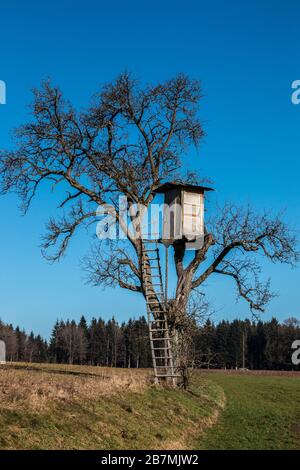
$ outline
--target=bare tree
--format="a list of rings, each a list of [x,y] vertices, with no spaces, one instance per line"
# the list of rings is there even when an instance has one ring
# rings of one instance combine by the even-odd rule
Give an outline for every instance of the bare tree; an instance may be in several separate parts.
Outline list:
[[[124,241],[99,242],[86,263],[91,282],[97,285],[116,285],[145,295],[142,267],[142,248],[141,229],[143,213],[139,208],[149,207],[155,195],[155,191],[164,181],[198,182],[197,176],[183,172],[182,157],[192,145],[198,145],[204,133],[197,114],[201,96],[199,83],[181,75],[164,83],[142,87],[126,72],[95,96],[92,104],[86,111],[78,112],[64,99],[61,91],[47,82],[35,91],[32,109],[33,121],[16,130],[17,148],[13,151],[0,151],[1,193],[16,191],[22,200],[22,209],[26,212],[40,185],[48,182],[53,187],[61,187],[62,198],[59,207],[64,212],[58,220],[50,219],[43,243],[44,255],[53,260],[60,260],[78,227],[95,222],[98,205],[108,204],[118,223],[118,230],[126,232],[128,238]],[[257,215],[249,208],[241,209],[228,205],[218,211],[216,218],[207,224],[203,247],[197,251],[189,263],[184,263],[185,245],[179,241],[174,245],[174,260],[177,276],[176,296],[167,306],[169,319],[178,338],[185,325],[188,302],[191,292],[203,285],[210,275],[216,274],[230,277],[237,287],[238,295],[245,299],[253,311],[261,311],[272,296],[268,282],[264,285],[259,279],[259,256],[263,255],[273,262],[293,264],[298,260],[295,237],[279,216],[268,214]],[[129,231],[123,214],[118,207],[119,195],[126,196],[130,214],[134,214]]]
[[[66,350],[69,364],[74,364],[74,362],[82,363],[86,356],[87,348],[87,341],[84,334],[83,328],[79,325],[78,325],[73,321],[70,322],[68,320],[66,324],[59,328],[58,333],[58,339],[65,350]]]

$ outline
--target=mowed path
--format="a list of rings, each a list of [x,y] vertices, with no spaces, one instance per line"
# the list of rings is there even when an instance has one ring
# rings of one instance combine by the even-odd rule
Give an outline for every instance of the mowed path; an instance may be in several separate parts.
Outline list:
[[[300,449],[300,376],[284,376],[242,374],[215,372],[217,373],[202,373],[203,377],[208,378],[223,388],[226,396],[226,406],[217,424],[210,429],[197,440],[196,445],[198,449]]]

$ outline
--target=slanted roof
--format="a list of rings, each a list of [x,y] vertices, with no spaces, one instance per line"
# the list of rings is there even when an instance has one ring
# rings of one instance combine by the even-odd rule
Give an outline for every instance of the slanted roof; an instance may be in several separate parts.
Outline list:
[[[170,190],[174,189],[178,189],[185,190],[193,192],[206,191],[213,191],[214,189],[212,188],[200,185],[193,185],[191,184],[174,181],[172,182],[168,182],[164,183],[160,186],[154,190],[154,193],[164,193]]]

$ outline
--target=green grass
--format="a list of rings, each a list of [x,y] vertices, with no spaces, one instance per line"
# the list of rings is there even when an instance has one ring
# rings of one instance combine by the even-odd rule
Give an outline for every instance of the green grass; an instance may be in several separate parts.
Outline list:
[[[202,374],[205,379],[209,378],[214,383],[222,387],[226,396],[226,406],[217,424],[194,442],[194,446],[201,449],[300,449],[300,378],[246,375],[228,375],[220,373]]]

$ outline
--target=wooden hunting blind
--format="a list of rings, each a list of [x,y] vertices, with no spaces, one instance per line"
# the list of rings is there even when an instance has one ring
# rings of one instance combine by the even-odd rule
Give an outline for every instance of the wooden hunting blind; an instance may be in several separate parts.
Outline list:
[[[161,242],[168,246],[173,244],[180,239],[186,241],[186,249],[196,250],[202,247],[204,236],[204,195],[205,191],[210,191],[213,189],[208,187],[174,182],[170,182],[162,185],[155,190],[155,193],[164,195],[163,225]]]

